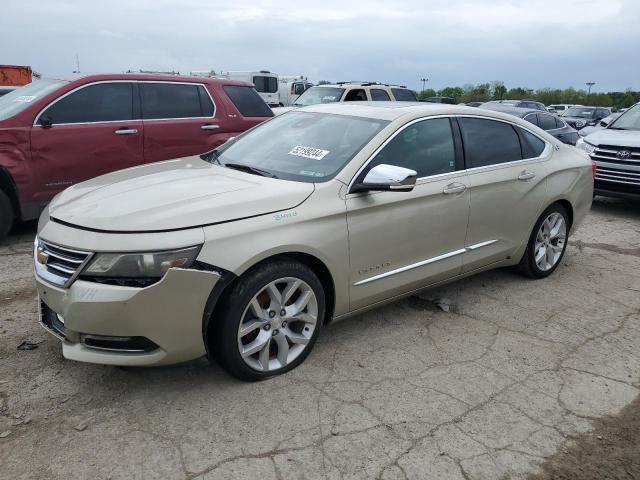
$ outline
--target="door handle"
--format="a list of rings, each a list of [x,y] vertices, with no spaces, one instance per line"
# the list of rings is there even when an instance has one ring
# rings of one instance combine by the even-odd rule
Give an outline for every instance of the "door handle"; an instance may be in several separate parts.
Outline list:
[[[228,114],[228,117],[231,118],[237,118],[237,115],[235,114]]]
[[[219,125],[213,124],[204,124],[206,125],[202,125],[201,128],[203,130],[212,130],[219,129],[220,127]]]
[[[447,195],[463,193],[467,189],[466,185],[456,182],[449,184],[443,189],[443,193]]]
[[[536,177],[535,173],[525,170],[518,175],[518,180],[523,181],[527,181],[532,179]]]
[[[114,133],[120,135],[129,135],[138,133],[138,131],[137,129],[127,128],[124,128],[116,130],[115,131]]]

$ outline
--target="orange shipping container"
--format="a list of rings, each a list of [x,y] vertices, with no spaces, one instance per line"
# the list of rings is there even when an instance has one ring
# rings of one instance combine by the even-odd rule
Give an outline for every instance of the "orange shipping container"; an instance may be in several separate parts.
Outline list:
[[[32,82],[32,70],[30,66],[22,66],[0,65],[0,86],[22,86]]]

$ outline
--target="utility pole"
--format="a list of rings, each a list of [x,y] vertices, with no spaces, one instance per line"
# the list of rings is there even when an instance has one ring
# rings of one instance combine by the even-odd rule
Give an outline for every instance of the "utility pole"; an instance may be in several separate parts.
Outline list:
[[[428,83],[428,78],[424,77],[419,80],[422,82],[422,92],[426,91],[425,90],[425,86],[427,81]]]
[[[588,90],[587,103],[588,105],[590,96],[591,88],[597,83],[595,82],[589,81],[591,82],[586,82],[587,87],[588,85]]]
[[[77,52],[76,54],[76,70],[73,71],[73,73],[80,73],[80,71],[79,56]]]

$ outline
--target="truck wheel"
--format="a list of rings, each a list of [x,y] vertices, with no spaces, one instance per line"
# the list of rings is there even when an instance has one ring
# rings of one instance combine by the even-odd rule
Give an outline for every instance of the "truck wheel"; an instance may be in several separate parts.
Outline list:
[[[0,239],[4,239],[6,237],[12,226],[14,221],[14,215],[13,208],[11,202],[9,198],[4,192],[0,190]]]

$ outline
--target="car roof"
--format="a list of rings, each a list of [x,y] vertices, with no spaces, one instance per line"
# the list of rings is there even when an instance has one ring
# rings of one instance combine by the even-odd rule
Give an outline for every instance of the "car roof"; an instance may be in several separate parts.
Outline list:
[[[479,112],[478,108],[474,107],[437,103],[391,101],[363,102],[336,102],[302,107],[293,111],[311,112],[346,115],[392,121],[404,116],[410,115],[418,117],[423,116],[460,114],[458,115],[471,114],[477,116]],[[489,111],[497,118],[502,118],[499,114],[495,114],[495,112]]]
[[[380,87],[396,88],[403,89],[407,89],[407,87],[403,85],[398,85],[390,84],[375,82],[363,82],[351,81],[349,82],[338,82],[331,84],[316,85],[313,87],[324,87],[341,88],[353,86],[360,87],[373,87],[371,88]]]
[[[219,78],[164,74],[148,73],[104,73],[102,74],[76,74],[59,78],[53,77],[46,77],[58,80],[81,83],[81,84],[100,81],[121,80],[150,81],[175,82],[185,82],[242,86],[253,85],[246,82]]]
[[[506,113],[520,117],[523,117],[530,113],[545,113],[546,112],[536,109],[510,106],[503,104],[494,103],[490,105],[484,104],[479,107],[482,109]],[[547,114],[551,115],[551,113],[547,112]]]

